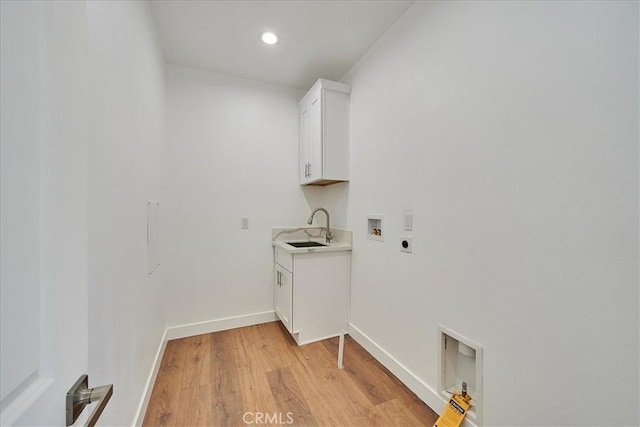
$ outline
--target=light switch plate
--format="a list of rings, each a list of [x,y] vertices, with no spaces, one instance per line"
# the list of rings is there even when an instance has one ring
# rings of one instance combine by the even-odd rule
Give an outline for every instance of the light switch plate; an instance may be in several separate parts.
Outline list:
[[[248,229],[249,227],[249,218],[247,217],[242,217],[241,220],[241,229]]]
[[[405,211],[403,214],[403,227],[405,231],[412,231],[413,225],[413,213],[410,211]]]

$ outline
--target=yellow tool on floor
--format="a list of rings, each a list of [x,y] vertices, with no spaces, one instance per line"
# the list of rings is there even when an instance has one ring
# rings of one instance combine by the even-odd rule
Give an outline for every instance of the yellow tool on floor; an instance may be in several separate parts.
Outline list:
[[[461,424],[470,406],[471,396],[467,394],[467,386],[466,382],[462,382],[462,392],[459,394],[454,391],[441,416],[438,418],[433,427],[459,427]]]

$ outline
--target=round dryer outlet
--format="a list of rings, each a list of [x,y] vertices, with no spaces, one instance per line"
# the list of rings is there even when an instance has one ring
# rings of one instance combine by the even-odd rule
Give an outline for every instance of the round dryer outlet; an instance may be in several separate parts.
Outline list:
[[[409,236],[402,236],[400,242],[401,248],[400,248],[402,252],[411,253],[412,253],[412,238]]]

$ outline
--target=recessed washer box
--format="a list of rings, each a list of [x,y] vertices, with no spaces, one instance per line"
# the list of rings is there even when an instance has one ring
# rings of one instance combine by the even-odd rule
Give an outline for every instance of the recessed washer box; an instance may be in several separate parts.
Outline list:
[[[384,217],[381,215],[367,215],[367,238],[380,241],[384,241]]]
[[[472,396],[471,406],[467,415],[474,424],[481,425],[482,401],[482,375],[483,351],[481,346],[465,337],[439,324],[439,340],[440,346],[439,369],[439,394],[443,399],[448,400],[454,390],[461,391],[463,382],[467,382],[467,393]]]

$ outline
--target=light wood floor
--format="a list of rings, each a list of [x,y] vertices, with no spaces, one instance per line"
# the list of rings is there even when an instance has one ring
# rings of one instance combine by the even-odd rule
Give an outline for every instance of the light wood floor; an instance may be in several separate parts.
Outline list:
[[[339,426],[432,426],[438,416],[349,336],[345,337],[344,370],[336,369],[338,338],[298,347],[279,321],[265,324],[175,340],[168,342],[144,421],[144,426],[229,426],[252,425]]]

